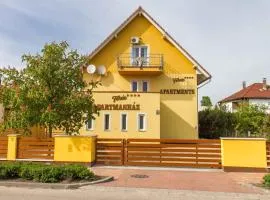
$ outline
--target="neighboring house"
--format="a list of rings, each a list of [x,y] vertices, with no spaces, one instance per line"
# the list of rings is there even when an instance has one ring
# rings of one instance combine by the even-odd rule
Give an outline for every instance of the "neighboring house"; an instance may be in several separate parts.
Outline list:
[[[96,133],[99,137],[114,138],[198,138],[198,93],[197,88],[211,78],[210,74],[179,44],[143,9],[140,7],[129,17],[111,34],[89,55],[90,61],[88,67],[84,69],[84,78],[86,81],[97,80],[101,80],[102,85],[95,89],[94,94],[95,102],[100,109],[100,115],[94,120],[89,120],[85,127],[80,131],[82,134],[89,133]]]
[[[229,110],[227,111],[233,112],[237,111],[238,108],[244,104],[263,106],[267,107],[266,108],[266,112],[270,114],[270,86],[266,84],[268,83],[267,82],[266,78],[264,78],[262,83],[255,83],[248,86],[246,86],[246,82],[243,82],[243,88],[239,91],[231,95],[220,101],[219,100],[219,105],[224,105]]]

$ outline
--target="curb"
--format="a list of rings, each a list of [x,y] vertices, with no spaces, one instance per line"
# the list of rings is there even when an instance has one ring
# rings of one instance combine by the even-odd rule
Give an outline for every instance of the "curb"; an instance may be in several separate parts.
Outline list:
[[[0,181],[0,186],[11,187],[18,187],[30,188],[34,188],[53,189],[76,189],[80,187],[90,185],[102,183],[111,181],[115,180],[113,176],[109,176],[98,180],[89,182],[79,183],[66,184],[56,183],[41,183],[23,182],[16,182]]]

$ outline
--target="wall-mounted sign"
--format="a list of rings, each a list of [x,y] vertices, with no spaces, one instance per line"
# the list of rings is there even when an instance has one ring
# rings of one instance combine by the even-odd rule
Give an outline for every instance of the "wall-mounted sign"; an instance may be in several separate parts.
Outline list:
[[[172,80],[174,84],[178,82],[184,82],[186,80],[183,78],[172,78]]]
[[[133,103],[135,104],[97,104],[97,107],[101,110],[140,110],[140,104],[137,104]]]
[[[195,90],[193,89],[161,89],[160,92],[160,94],[195,94]]]
[[[186,77],[182,77],[172,78],[173,84],[180,82],[183,82],[188,79],[192,79],[195,77],[191,76],[184,76]]]
[[[140,97],[140,94],[127,94],[125,95],[120,95],[112,96],[112,99],[114,103],[117,101],[123,101],[128,99],[128,97]]]

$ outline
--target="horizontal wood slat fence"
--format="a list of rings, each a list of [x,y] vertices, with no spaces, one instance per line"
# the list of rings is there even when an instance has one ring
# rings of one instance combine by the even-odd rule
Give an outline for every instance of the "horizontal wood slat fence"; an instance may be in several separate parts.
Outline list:
[[[198,168],[200,167],[211,168],[221,168],[221,149],[220,140],[195,140],[173,139],[97,139],[97,164],[114,165],[144,166],[155,166],[188,167],[194,167]]]
[[[18,138],[17,157],[19,159],[28,159],[53,160],[54,156],[54,138],[45,138],[43,139],[31,137],[20,137],[22,138]]]
[[[267,158],[267,165],[270,169],[270,142],[266,142],[266,146],[267,150],[266,148]]]
[[[0,159],[6,159],[7,157],[8,142],[8,138],[6,137],[0,137]]]
[[[96,162],[97,164],[112,165],[124,165],[124,146],[125,140],[123,139],[103,139],[99,138],[97,139],[96,152]]]

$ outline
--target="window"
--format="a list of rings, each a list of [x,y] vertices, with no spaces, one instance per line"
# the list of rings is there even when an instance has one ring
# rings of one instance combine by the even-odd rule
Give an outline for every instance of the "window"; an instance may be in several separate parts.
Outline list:
[[[146,131],[146,118],[145,114],[140,113],[139,115],[138,113],[138,130],[141,131]]]
[[[104,114],[104,129],[105,131],[109,131],[110,129],[110,114]]]
[[[147,65],[148,61],[148,47],[146,46],[133,46],[132,49],[132,61],[131,59],[132,65],[137,66]]]
[[[137,92],[138,90],[138,81],[132,81],[132,90],[133,92]]]
[[[123,131],[127,131],[127,114],[126,113],[122,113],[121,116],[121,130]]]
[[[94,121],[93,119],[88,119],[86,122],[86,130],[93,130],[94,128],[94,123],[93,125]]]
[[[148,92],[149,88],[148,83],[148,81],[142,81],[142,91],[144,92]]]

